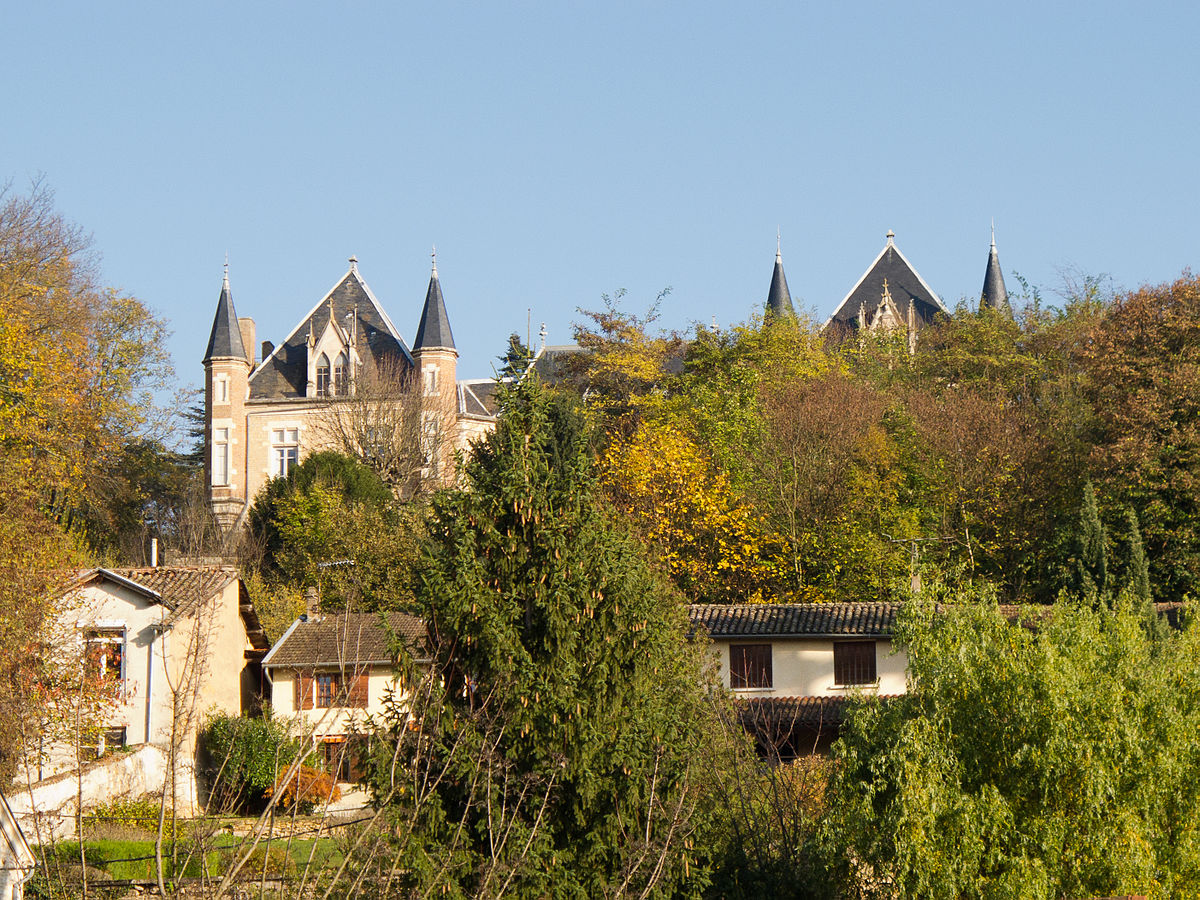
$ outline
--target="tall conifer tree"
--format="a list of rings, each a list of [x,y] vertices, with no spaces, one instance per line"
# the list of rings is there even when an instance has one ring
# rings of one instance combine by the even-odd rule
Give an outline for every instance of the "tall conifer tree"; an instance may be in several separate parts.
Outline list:
[[[524,848],[520,861],[508,861],[509,890],[528,896],[603,896],[670,893],[695,863],[687,857],[701,777],[696,771],[706,706],[697,649],[688,644],[685,606],[666,580],[645,562],[641,548],[598,499],[585,417],[573,402],[527,379],[501,395],[503,414],[495,432],[474,450],[465,470],[467,487],[436,497],[418,595],[429,625],[434,661],[447,689],[438,725],[450,772],[436,796],[443,831],[423,845],[437,856],[451,838],[466,859],[451,867],[452,891],[479,892],[483,875],[494,868],[496,818],[521,807],[506,852]]]

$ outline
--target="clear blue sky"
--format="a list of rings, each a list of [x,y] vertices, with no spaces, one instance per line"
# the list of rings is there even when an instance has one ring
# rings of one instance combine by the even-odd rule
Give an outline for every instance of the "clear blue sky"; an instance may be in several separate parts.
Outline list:
[[[624,286],[636,311],[669,285],[662,323],[742,322],[765,301],[779,227],[791,294],[821,320],[830,314],[895,230],[898,246],[948,304],[981,290],[992,218],[1010,292],[1017,272],[1050,292],[1064,267],[1111,275],[1119,287],[1170,280],[1197,263],[1197,201],[1200,197],[1200,7],[1196,4],[996,3],[280,3],[10,3],[2,14],[5,109],[0,134],[0,174],[21,189],[40,172],[56,191],[60,210],[94,234],[106,281],[140,297],[169,320],[179,382],[197,384],[226,254],[238,314],[256,318],[259,339],[278,340],[344,274],[350,254],[409,342],[415,333],[434,243],[464,376],[487,376],[509,333],[546,321],[552,343],[567,342],[577,310]]]

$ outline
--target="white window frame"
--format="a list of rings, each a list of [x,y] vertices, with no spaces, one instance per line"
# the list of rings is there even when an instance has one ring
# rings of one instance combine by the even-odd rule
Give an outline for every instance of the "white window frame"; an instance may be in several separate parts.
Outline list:
[[[214,427],[212,432],[213,436],[212,447],[212,486],[226,486],[230,484],[230,442],[229,438],[231,429],[227,427]]]
[[[82,643],[85,661],[91,648],[112,645],[120,646],[120,670],[117,674],[115,680],[118,686],[119,696],[124,699],[126,692],[128,641],[128,628],[122,623],[95,623],[80,625],[80,639]],[[105,655],[100,657],[101,666],[100,677],[105,678],[109,658]]]
[[[285,426],[278,428],[272,428],[270,432],[271,442],[271,477],[286,477],[290,471],[299,461],[300,431],[298,426]]]

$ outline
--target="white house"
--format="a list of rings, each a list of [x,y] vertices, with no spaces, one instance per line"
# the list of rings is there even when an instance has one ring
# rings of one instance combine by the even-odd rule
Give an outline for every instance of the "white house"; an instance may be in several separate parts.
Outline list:
[[[80,690],[60,692],[66,702],[86,703],[87,732],[83,736],[85,758],[117,746],[148,744],[177,750],[176,786],[184,792],[176,799],[186,804],[194,799],[193,769],[196,737],[204,713],[216,709],[236,716],[254,707],[261,688],[258,661],[267,648],[267,640],[235,568],[211,565],[205,567],[96,568],[74,573],[54,599],[55,617],[46,627],[46,649],[63,661],[64,669],[81,665],[84,676]],[[54,713],[48,707],[44,733],[48,736],[30,770],[34,784],[75,767],[81,758],[69,735],[54,733]]]
[[[305,615],[294,622],[261,662],[271,686],[273,712],[278,715],[295,717],[303,728],[318,740],[330,771],[344,781],[355,781],[355,754],[347,751],[346,740],[364,731],[368,717],[383,714],[387,695],[397,689],[397,649],[402,643],[419,663],[425,662],[425,624],[420,618],[404,613],[341,613]]]
[[[719,664],[722,683],[733,692],[741,720],[758,739],[788,754],[824,749],[835,738],[848,695],[895,696],[907,689],[907,654],[892,646],[898,603],[825,603],[801,604],[692,605],[689,610],[694,627],[704,630],[712,640],[712,650]]]
[[[21,900],[24,894],[24,884],[32,874],[36,863],[35,857],[5,797],[0,794],[0,881],[0,900]]]

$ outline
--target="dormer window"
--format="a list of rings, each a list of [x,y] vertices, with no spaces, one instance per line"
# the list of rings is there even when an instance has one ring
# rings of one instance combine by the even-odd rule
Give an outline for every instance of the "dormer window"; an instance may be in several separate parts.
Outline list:
[[[339,353],[334,362],[333,377],[333,385],[334,393],[338,396],[344,396],[348,393],[347,372],[347,359],[344,353]]]
[[[316,396],[321,397],[329,396],[330,390],[330,367],[328,358],[323,353],[319,358],[316,369]]]

